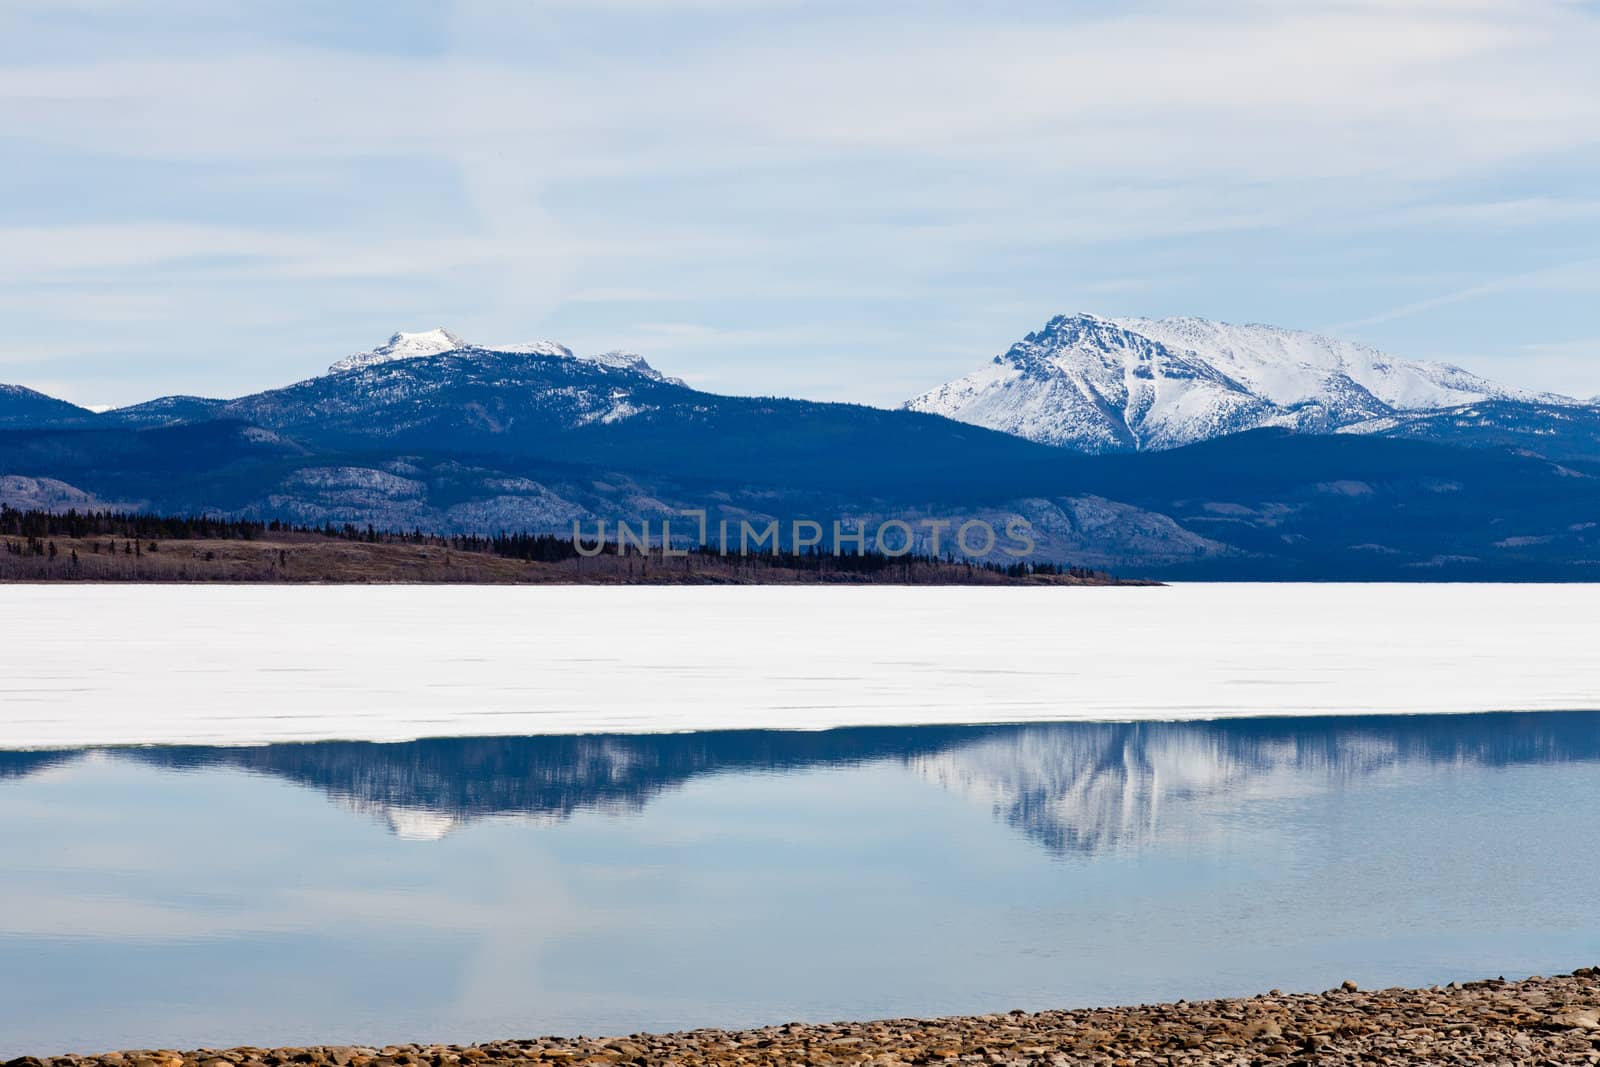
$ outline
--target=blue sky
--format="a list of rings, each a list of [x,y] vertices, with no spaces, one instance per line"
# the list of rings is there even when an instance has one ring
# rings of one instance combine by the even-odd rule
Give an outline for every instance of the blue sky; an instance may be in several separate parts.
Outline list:
[[[1600,394],[1600,5],[1572,0],[1057,2],[710,0],[338,4],[167,1],[156,10],[107,0],[10,0],[0,12],[0,377],[87,404],[124,404],[171,391],[229,396],[306,377],[398,330],[443,326],[483,344],[553,338],[583,353],[624,347],[703,388],[892,404],[969,370],[1057,312],[1202,316],[1316,329],[1373,343],[1402,357],[1446,359],[1512,383],[1582,395]]]

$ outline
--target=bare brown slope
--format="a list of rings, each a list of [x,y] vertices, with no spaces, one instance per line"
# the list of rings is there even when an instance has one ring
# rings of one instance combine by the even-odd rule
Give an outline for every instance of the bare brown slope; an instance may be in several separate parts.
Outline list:
[[[816,562],[767,557],[742,558],[700,554],[674,558],[606,555],[549,562],[526,561],[434,544],[355,541],[312,534],[286,534],[267,540],[208,539],[132,540],[116,537],[9,539],[11,550],[0,550],[0,582],[306,583],[617,584],[838,584],[1015,585],[1094,585],[1125,584],[1099,571],[1016,576],[964,563],[919,559],[890,563],[873,572],[850,567],[849,562],[826,559]]]

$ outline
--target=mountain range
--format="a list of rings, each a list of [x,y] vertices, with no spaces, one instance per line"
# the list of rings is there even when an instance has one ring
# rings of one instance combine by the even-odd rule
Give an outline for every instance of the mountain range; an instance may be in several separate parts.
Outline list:
[[[703,508],[711,522],[945,520],[1026,518],[1035,531],[1035,557],[1158,577],[1357,578],[1591,578],[1600,568],[1600,408],[1564,397],[1514,390],[1447,365],[1401,361],[1358,345],[1262,326],[1237,327],[1197,320],[1112,320],[1077,314],[1055,318],[978,372],[915,399],[902,410],[700,392],[626,352],[583,357],[554,342],[478,347],[443,329],[393,335],[386,344],[336,361],[326,375],[236,399],[170,396],[98,414],[17,386],[0,387],[0,503],[58,509],[102,506],[449,532],[570,531],[574,522],[656,519]]]
[[[1307,333],[1259,325],[1238,326],[1201,319],[1104,319],[1091,315],[1058,316],[977,371],[912,399],[906,407],[1089,453],[1156,450],[1177,447],[1249,429],[1272,426],[1303,432],[1384,433],[1416,415],[1468,411],[1487,402],[1559,408],[1583,408],[1571,398],[1509,388],[1448,364],[1395,359],[1367,346]]]

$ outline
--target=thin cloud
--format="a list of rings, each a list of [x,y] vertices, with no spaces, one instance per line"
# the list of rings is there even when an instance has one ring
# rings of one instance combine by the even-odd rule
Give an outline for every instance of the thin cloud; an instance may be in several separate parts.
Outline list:
[[[1335,333],[1386,323],[1440,309],[1514,291],[1600,287],[1600,259],[1588,259],[1551,268],[1505,276],[1430,298],[1405,304],[1368,316],[1340,323],[1327,328],[1328,332]]]
[[[68,33],[39,32],[25,57],[0,65],[0,133],[10,151],[0,279],[21,294],[7,328],[19,350],[55,351],[77,339],[216,363],[213,378],[187,387],[223,392],[244,373],[307,373],[343,352],[306,356],[309,340],[439,320],[487,336],[589,337],[605,348],[653,339],[683,356],[674,372],[752,381],[768,392],[808,387],[831,342],[811,327],[821,317],[862,338],[895,336],[882,355],[918,375],[964,369],[950,338],[971,339],[973,363],[1036,323],[988,314],[997,294],[1026,309],[1097,295],[1135,311],[1174,306],[1287,323],[1337,315],[1284,296],[1325,291],[1355,241],[1382,246],[1422,227],[1501,240],[1522,227],[1595,225],[1593,201],[1553,188],[1589,189],[1600,142],[1600,20],[1592,6],[1549,0],[1446,0],[1025,6],[801,4],[778,0],[608,0],[607,4],[464,4],[356,44],[276,21],[252,35],[252,13],[132,21],[94,3],[76,5]],[[1356,318],[1340,327],[1382,325],[1501,292],[1502,279]],[[707,333],[649,333],[631,322],[646,314],[692,321]],[[1443,253],[1403,269],[1420,274],[1464,269]],[[650,33],[617,33],[645,19]],[[742,372],[724,360],[747,351]]]

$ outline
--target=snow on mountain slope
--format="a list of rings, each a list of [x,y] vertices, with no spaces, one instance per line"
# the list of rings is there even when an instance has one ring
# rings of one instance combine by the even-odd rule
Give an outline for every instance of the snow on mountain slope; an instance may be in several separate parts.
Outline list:
[[[1395,359],[1372,347],[1310,333],[1257,324],[1239,326],[1197,318],[1130,319],[1115,319],[1122,326],[1175,348],[1192,351],[1274,403],[1285,406],[1322,400],[1354,386],[1395,411],[1415,411],[1498,398],[1528,402],[1571,402],[1569,398],[1523,391],[1496,383],[1449,364]]]
[[[1082,314],[1056,317],[983,368],[911,400],[906,407],[1086,452],[1138,451],[1169,448],[1261,426],[1281,426],[1306,432],[1324,432],[1406,411],[1425,410],[1491,399],[1562,404],[1575,403],[1567,398],[1511,389],[1447,364],[1397,360],[1367,346],[1270,326],[1237,326],[1200,319],[1108,319]]]
[[[513,354],[547,356],[565,358],[574,358],[574,353],[568,347],[552,341],[542,340],[537,342],[487,346],[488,350]],[[464,343],[457,346],[461,348],[474,347]]]
[[[149,427],[164,426],[203,421],[216,417],[217,413],[227,405],[225,400],[183,395],[171,395],[134,405],[112,409],[102,414],[102,420],[128,426]]]
[[[910,401],[906,407],[1089,452],[1128,451],[1170,447],[1268,423],[1277,412],[1272,404],[1204,361],[1093,315],[1059,316],[980,370]]]
[[[635,372],[663,383],[688,387],[683,379],[662,374],[638,354],[613,350],[589,357],[579,357],[602,366]]]
[[[686,384],[680,379],[663,375],[637,354],[612,351],[589,357],[579,357],[567,346],[548,340],[514,344],[474,345],[442,327],[419,332],[395,332],[384,345],[340,359],[328,368],[331,375],[397,361],[430,357],[459,351],[578,359],[609,368],[633,371],[660,382],[676,385]]]
[[[136,510],[139,505],[122,502],[107,501],[68,483],[48,477],[39,478],[20,475],[0,474],[0,504],[21,510],[34,509],[58,512],[73,508],[83,511],[100,509],[111,510]]]
[[[337,373],[392,361],[430,356],[468,347],[468,343],[442,327],[431,330],[413,333],[400,331],[392,335],[388,342],[371,350],[354,354],[339,360],[330,366],[329,373]]]

